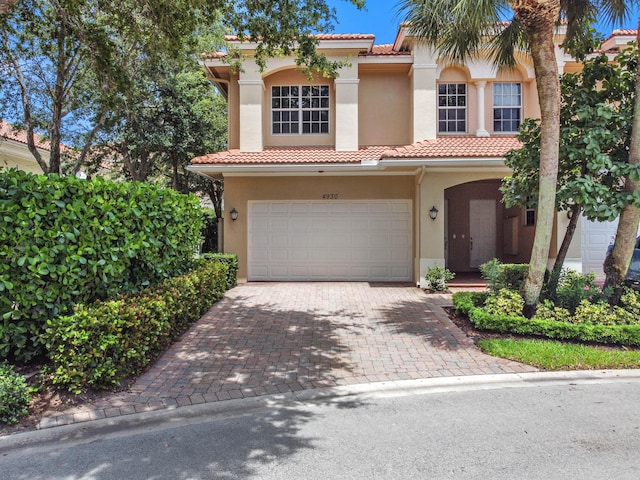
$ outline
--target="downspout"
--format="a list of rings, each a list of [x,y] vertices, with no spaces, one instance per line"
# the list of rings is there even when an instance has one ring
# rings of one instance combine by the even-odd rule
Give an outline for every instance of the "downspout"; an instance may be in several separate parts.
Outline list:
[[[423,165],[420,170],[420,172],[417,181],[417,193],[416,197],[417,201],[417,206],[416,210],[418,214],[416,218],[416,229],[415,242],[416,259],[414,262],[414,266],[418,273],[418,278],[416,283],[416,287],[421,288],[420,281],[420,262],[421,234],[421,224],[420,220],[421,214],[421,189],[420,187],[426,173],[426,166]]]

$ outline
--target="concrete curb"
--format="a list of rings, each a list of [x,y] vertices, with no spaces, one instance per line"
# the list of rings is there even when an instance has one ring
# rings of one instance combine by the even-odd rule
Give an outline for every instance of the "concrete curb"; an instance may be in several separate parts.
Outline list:
[[[0,452],[6,453],[18,449],[25,454],[29,451],[40,454],[47,448],[55,449],[60,442],[81,444],[123,434],[129,435],[136,432],[198,423],[218,417],[229,417],[249,414],[276,408],[293,408],[301,404],[323,404],[359,403],[380,398],[433,394],[455,391],[471,391],[510,388],[526,388],[556,385],[598,384],[620,382],[640,381],[640,369],[628,370],[568,371],[467,376],[394,381],[324,388],[209,403],[140,413],[67,425],[0,437]]]

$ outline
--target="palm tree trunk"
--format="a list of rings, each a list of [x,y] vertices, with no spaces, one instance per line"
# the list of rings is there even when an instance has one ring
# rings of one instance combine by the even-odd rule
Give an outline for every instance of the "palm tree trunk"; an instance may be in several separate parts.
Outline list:
[[[625,278],[633,253],[640,217],[640,209],[632,205],[628,205],[623,208],[620,216],[613,248],[611,253],[607,258],[604,265],[604,271],[606,275],[605,286],[613,289],[613,294],[608,301],[613,305],[617,305],[622,295]],[[640,160],[640,100],[640,74],[636,74],[635,99],[633,114],[633,119],[629,157],[629,163],[636,165]],[[629,177],[625,177],[624,190],[631,194],[640,191],[640,182],[635,181]],[[637,41],[640,41],[640,20],[639,20]]]
[[[528,274],[523,284],[521,292],[525,301],[523,314],[530,319],[535,313],[542,289],[546,272],[555,215],[555,201],[559,156],[560,83],[553,36],[560,9],[560,0],[513,0],[510,4],[527,33],[537,81],[537,89],[541,113],[540,176],[537,221]]]

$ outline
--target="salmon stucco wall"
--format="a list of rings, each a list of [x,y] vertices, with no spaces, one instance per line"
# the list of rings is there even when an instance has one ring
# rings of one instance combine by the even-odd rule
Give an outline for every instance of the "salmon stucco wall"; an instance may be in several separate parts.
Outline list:
[[[239,259],[239,268],[238,277],[240,282],[247,282],[248,225],[248,201],[255,200],[322,200],[325,194],[336,195],[339,200],[414,199],[414,175],[390,176],[363,176],[341,177],[318,174],[317,176],[297,177],[225,177],[225,207],[224,252],[237,254]],[[228,212],[234,208],[239,212],[238,221],[232,222],[228,217]]]
[[[403,145],[411,143],[411,102],[410,81],[405,67],[393,69],[381,70],[361,70],[359,86],[359,145]]]

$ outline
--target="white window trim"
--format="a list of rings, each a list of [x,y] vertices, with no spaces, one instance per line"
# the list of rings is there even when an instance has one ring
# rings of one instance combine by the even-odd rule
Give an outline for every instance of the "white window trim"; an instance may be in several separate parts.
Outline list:
[[[438,102],[437,107],[437,133],[443,135],[447,135],[464,134],[468,132],[468,93],[469,91],[468,84],[464,82],[450,82],[444,81],[437,84],[438,89],[437,94],[437,98]],[[440,96],[439,89],[439,85],[457,85],[455,86],[464,85],[465,87],[465,94],[464,92],[465,103],[465,107],[455,106],[440,106],[439,103]],[[464,130],[456,130],[452,131],[446,130],[440,130],[440,109],[447,111],[452,110],[458,110],[464,108],[464,123],[465,127]],[[448,98],[449,94],[448,93],[444,95]],[[449,120],[444,121],[448,124]],[[456,92],[456,98],[458,95]]]
[[[323,84],[318,85],[272,85],[270,93],[270,115],[271,135],[276,136],[291,136],[324,135],[329,135],[331,128],[330,118],[331,102],[331,90],[329,85]],[[298,95],[298,108],[274,108],[273,103],[274,96],[273,89],[283,87],[297,87],[299,92]],[[297,123],[298,127],[298,132],[287,132],[283,133],[274,131],[274,121],[273,117],[274,112],[298,112],[298,119],[294,122],[290,121],[289,124]],[[319,95],[320,100],[327,98],[327,107],[307,108],[303,107],[303,89],[313,87],[326,88],[327,92],[326,96]],[[303,126],[304,122],[303,117],[303,112],[326,112],[327,118],[327,122],[310,120],[310,125],[316,123],[320,126],[326,122],[327,128],[327,132],[303,132]],[[287,98],[281,96],[278,98]]]
[[[519,109],[519,123],[518,127],[522,125],[523,119],[523,86],[522,82],[510,82],[506,81],[504,82],[494,82],[492,87],[493,101],[492,119],[493,125],[492,124],[494,133],[503,134],[517,133],[519,129],[513,130],[495,130],[495,124],[496,120],[495,115],[496,110],[501,109]],[[496,106],[495,96],[496,98],[495,87],[497,85],[509,85],[520,85],[519,101],[520,99],[519,105],[506,105]],[[500,121],[504,123],[503,119]]]

